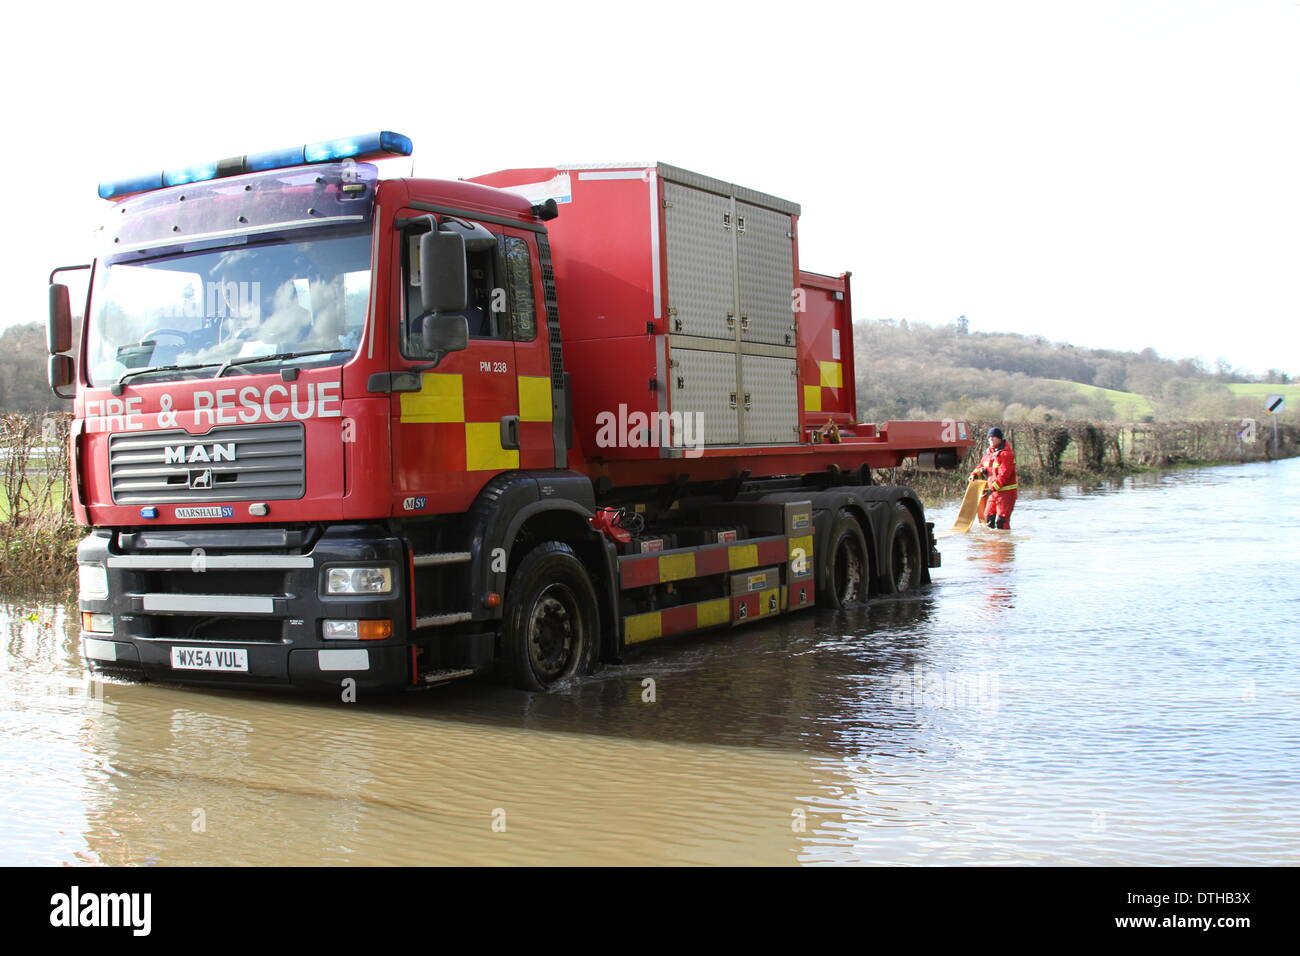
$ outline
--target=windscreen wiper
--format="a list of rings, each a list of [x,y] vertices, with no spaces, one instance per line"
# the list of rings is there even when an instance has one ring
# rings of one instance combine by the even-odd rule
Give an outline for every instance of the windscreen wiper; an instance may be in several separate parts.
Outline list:
[[[115,396],[120,396],[125,382],[136,375],[159,372],[195,370],[215,366],[217,362],[188,365],[177,365],[159,366],[126,370],[110,387],[110,392]]]
[[[287,352],[261,356],[250,356],[242,358],[229,360],[221,365],[215,377],[220,378],[232,367],[268,361],[285,360],[313,355],[330,354],[341,352],[351,352],[352,348],[337,348],[335,349],[324,349],[301,352]]]

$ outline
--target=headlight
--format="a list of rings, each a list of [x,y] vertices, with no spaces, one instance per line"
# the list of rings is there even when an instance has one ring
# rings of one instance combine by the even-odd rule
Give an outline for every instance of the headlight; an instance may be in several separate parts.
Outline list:
[[[108,597],[108,589],[106,568],[102,565],[80,564],[78,568],[80,598],[94,600],[101,600]]]
[[[326,594],[386,594],[392,591],[392,570],[388,568],[331,568],[327,570]]]

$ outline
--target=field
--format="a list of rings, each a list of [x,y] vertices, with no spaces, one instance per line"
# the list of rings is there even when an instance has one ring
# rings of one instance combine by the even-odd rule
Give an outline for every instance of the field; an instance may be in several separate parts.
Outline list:
[[[1277,384],[1253,383],[1235,383],[1225,386],[1236,395],[1256,397],[1261,401],[1261,411],[1263,411],[1263,402],[1268,395],[1279,394],[1285,396],[1287,411],[1293,411],[1300,407],[1300,384],[1281,385]]]
[[[1114,409],[1117,420],[1126,421],[1138,421],[1144,416],[1153,415],[1153,408],[1150,402],[1145,396],[1135,393],[1070,382],[1076,389],[1090,396],[1100,396],[1108,399]]]
[[[20,507],[20,513],[27,511],[31,505],[42,506],[48,501],[56,504],[62,499],[64,479],[58,478],[51,480],[45,476],[28,474]],[[0,523],[8,522],[10,516],[9,500],[6,495],[0,494]]]

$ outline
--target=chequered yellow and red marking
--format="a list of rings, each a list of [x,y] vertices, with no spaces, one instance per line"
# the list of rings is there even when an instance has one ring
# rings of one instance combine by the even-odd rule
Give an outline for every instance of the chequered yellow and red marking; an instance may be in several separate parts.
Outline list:
[[[681,633],[706,629],[730,623],[730,603],[726,597],[713,600],[630,616],[623,619],[626,645]]]
[[[814,583],[809,576],[808,579],[794,581],[787,586],[786,608],[795,608],[811,606],[815,604],[815,588]]]
[[[811,576],[813,571],[813,535],[788,538],[789,544],[788,556],[792,577],[800,578]]]
[[[843,389],[843,367],[840,361],[817,361],[818,380],[816,384],[803,384],[804,410],[807,414],[827,411],[840,411],[842,407],[839,390]],[[823,390],[834,390],[828,393]]]
[[[755,592],[624,617],[624,643],[631,644],[727,624],[734,625],[777,614],[790,608],[812,606],[815,602],[815,587],[812,571],[812,535],[791,538],[776,536],[736,545],[713,545],[678,553],[620,557],[621,589],[631,588],[765,567],[770,571],[753,575]],[[796,560],[803,559],[802,570],[795,572]]]
[[[445,471],[497,471],[526,467],[542,467],[551,463],[550,428],[552,417],[552,397],[550,379],[544,376],[516,376],[521,446],[524,450],[522,463],[520,450],[503,448],[501,441],[500,395],[480,396],[476,390],[465,390],[464,375],[457,373],[424,372],[419,392],[403,393],[401,397],[401,424],[430,425],[428,439],[433,448],[437,467]],[[529,461],[531,449],[537,449],[541,460]]]
[[[626,556],[619,559],[621,589],[625,589],[747,569],[764,565],[783,564],[793,556],[789,540],[781,535],[739,544],[708,545],[693,550],[676,553]],[[809,536],[807,552],[811,555],[811,540]]]
[[[785,589],[780,587],[773,587],[761,591],[735,596],[731,600],[732,605],[731,612],[733,621],[739,623],[767,616],[778,614],[785,610],[787,597]]]

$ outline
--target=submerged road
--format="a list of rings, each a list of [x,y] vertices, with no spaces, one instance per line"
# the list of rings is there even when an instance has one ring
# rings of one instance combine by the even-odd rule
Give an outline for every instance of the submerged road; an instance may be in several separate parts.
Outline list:
[[[1300,862],[1300,565],[1291,549],[1300,531],[1300,460],[1175,472],[1020,496],[1013,531],[942,537],[943,565],[926,591],[847,612],[818,611],[651,648],[556,695],[529,695],[477,682],[357,705],[300,697],[187,690],[163,685],[87,684],[76,652],[75,606],[0,605],[0,864],[892,863],[1244,864]],[[956,504],[930,513],[939,530],[951,525]]]

